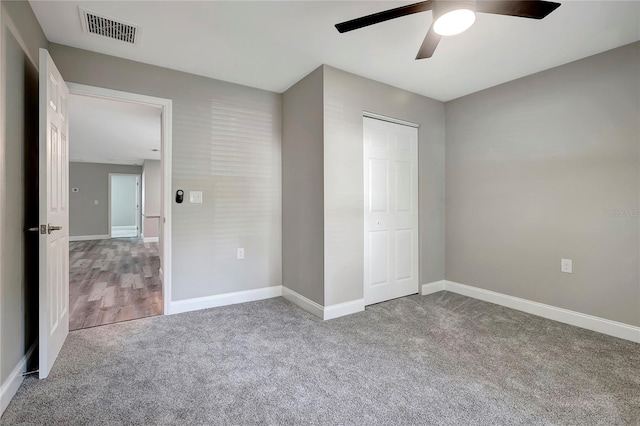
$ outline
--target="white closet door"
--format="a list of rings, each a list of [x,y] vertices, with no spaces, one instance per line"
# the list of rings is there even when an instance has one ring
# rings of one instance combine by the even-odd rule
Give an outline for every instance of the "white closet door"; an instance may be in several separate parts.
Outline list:
[[[365,261],[364,274],[364,292],[365,306],[418,292],[418,177],[417,128],[364,117],[364,201],[365,205],[364,254]]]

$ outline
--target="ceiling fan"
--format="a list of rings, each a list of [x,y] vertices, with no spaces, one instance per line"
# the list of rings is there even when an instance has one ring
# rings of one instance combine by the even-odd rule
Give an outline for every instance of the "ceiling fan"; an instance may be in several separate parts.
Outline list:
[[[434,19],[416,56],[416,60],[431,57],[440,41],[442,36],[449,36],[458,34],[468,29],[475,21],[477,12],[535,19],[542,19],[559,7],[560,3],[538,0],[527,1],[507,0],[428,0],[376,13],[340,23],[335,25],[336,29],[341,33],[347,32],[400,17],[430,10],[433,11]]]

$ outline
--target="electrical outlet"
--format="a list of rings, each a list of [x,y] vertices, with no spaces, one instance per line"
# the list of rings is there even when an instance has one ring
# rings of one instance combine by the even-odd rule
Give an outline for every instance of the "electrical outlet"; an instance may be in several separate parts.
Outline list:
[[[237,259],[240,260],[244,259],[245,254],[244,252],[244,248],[238,248],[237,251]]]
[[[566,273],[572,273],[572,260],[570,259],[561,259],[561,272]]]

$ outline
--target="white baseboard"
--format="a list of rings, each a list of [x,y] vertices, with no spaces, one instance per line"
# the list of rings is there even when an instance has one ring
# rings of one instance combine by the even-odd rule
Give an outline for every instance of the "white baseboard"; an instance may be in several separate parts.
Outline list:
[[[69,240],[70,242],[79,241],[100,240],[106,239],[110,239],[110,235],[106,234],[108,235],[94,235],[74,236],[69,236]]]
[[[170,302],[170,308],[167,314],[169,315],[199,310],[228,305],[253,301],[261,300],[269,298],[278,297],[282,295],[282,286],[272,286],[258,289],[228,293],[224,294],[202,297]]]
[[[223,294],[177,301],[171,301],[168,315],[205,309],[222,306],[259,300],[281,296],[314,315],[324,320],[328,320],[359,312],[364,311],[364,299],[360,299],[356,300],[324,307],[315,302],[284,286],[274,286],[257,289]]]
[[[282,288],[282,297],[286,299],[310,313],[322,319],[323,319],[324,315],[324,307],[319,304],[284,286]]]
[[[635,342],[640,343],[640,327],[622,323],[549,305],[499,293],[446,280],[444,284],[444,290],[529,313],[538,316],[590,330]],[[439,286],[428,287],[437,283],[423,285],[423,295],[425,287],[433,289]]]
[[[159,237],[143,237],[143,241],[144,243],[159,242]]]
[[[16,366],[4,383],[0,384],[0,416],[1,416],[18,390],[24,379],[22,375],[26,370],[28,362],[35,350],[36,344],[34,343],[29,349]]]
[[[324,315],[323,319],[328,320],[348,315],[355,313],[365,311],[365,304],[364,299],[358,299],[356,300],[350,301],[338,304],[331,305],[324,307]]]
[[[359,312],[364,311],[364,299],[360,299],[333,305],[323,307],[323,306],[284,286],[282,288],[282,296],[293,303],[310,313],[324,320],[328,320]]]
[[[437,281],[426,284],[421,285],[421,295],[426,295],[434,293],[445,290],[446,282],[445,280],[439,280],[441,281]]]

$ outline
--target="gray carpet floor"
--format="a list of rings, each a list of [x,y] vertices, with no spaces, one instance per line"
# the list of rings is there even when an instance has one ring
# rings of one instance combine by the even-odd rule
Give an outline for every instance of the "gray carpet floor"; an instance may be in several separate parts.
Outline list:
[[[640,424],[640,345],[548,320],[444,291],[430,296],[411,296],[367,307],[365,312],[323,322],[281,298],[170,316],[161,316],[71,332],[48,379],[27,378],[1,419],[2,425],[162,424],[189,425],[241,424],[432,425],[635,425]]]

